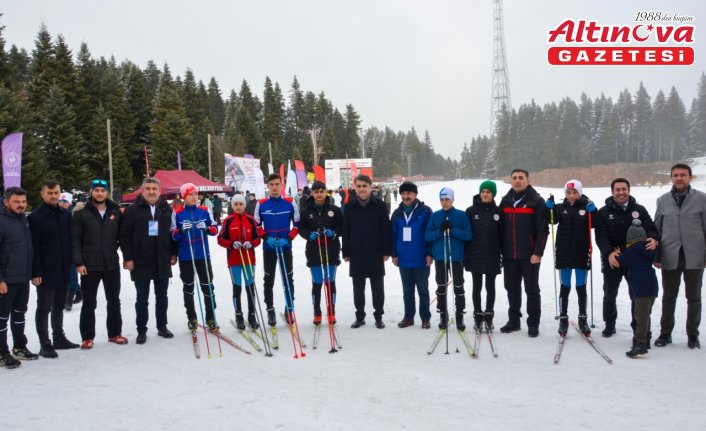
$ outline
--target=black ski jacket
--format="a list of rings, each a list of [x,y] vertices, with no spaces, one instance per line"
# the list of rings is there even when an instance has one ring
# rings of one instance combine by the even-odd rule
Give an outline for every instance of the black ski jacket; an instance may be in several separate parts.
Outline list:
[[[321,247],[321,255],[319,253],[319,242],[316,240],[310,240],[309,238],[312,232],[317,231],[323,234],[324,229],[330,229],[335,233],[334,238],[327,238],[328,250],[328,264],[340,265],[340,237],[342,233],[343,217],[340,208],[335,205],[331,197],[327,197],[323,207],[316,207],[314,198],[308,198],[300,214],[299,231],[299,235],[306,240],[306,251],[307,267],[321,266],[321,256],[324,259],[324,264],[326,264],[325,247],[323,236],[320,241]]]
[[[85,264],[87,271],[103,271],[119,269],[118,243],[119,231],[122,215],[117,204],[110,200],[106,200],[106,211],[103,218],[89,199],[84,209],[78,212],[73,216],[71,232],[73,261],[77,267]]]
[[[605,206],[598,211],[598,216],[594,218],[596,243],[601,252],[603,273],[610,268],[608,261],[608,256],[612,252],[614,247],[620,247],[621,250],[625,250],[627,231],[631,224],[633,219],[640,219],[648,238],[653,238],[659,241],[660,236],[652,219],[647,210],[641,205],[637,203],[634,197],[630,196],[626,207],[624,208],[616,203],[611,195],[605,201]]]
[[[581,198],[572,205],[565,199],[562,203],[557,203],[554,208],[550,211],[550,222],[552,213],[554,224],[558,224],[556,240],[556,269],[570,268],[575,269],[589,269],[589,261],[588,257],[589,253],[590,238],[589,225],[589,216],[592,222],[596,214],[589,213],[586,209],[589,199],[583,194]]]
[[[502,239],[501,211],[494,201],[487,203],[482,202],[479,195],[475,195],[473,199],[473,205],[465,211],[470,222],[473,239],[465,244],[464,265],[466,271],[488,274],[499,274],[501,269]]]
[[[503,235],[502,248],[504,258],[517,259],[528,259],[533,255],[543,256],[548,234],[548,212],[543,199],[531,185],[518,197],[511,188],[502,199],[499,207],[502,212]],[[520,202],[514,207],[513,201],[521,198]]]
[[[23,214],[14,214],[4,207],[0,209],[0,281],[7,283],[27,283],[32,277],[32,272],[33,252],[32,239],[27,217]]]

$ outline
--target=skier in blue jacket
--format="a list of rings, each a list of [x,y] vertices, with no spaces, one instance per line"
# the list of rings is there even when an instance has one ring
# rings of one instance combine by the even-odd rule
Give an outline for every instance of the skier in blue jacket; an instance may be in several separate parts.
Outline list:
[[[292,248],[292,241],[297,237],[300,217],[299,208],[291,197],[286,197],[281,195],[282,181],[280,175],[273,173],[268,176],[267,183],[269,198],[261,199],[256,206],[254,217],[259,224],[258,233],[263,240],[264,294],[264,299],[267,309],[269,326],[276,326],[276,316],[273,303],[273,288],[279,252],[281,252],[281,269],[286,269],[286,277],[281,277],[285,290],[285,317],[293,324],[294,294]]]
[[[433,242],[432,253],[435,263],[437,290],[437,309],[441,316],[439,328],[446,329],[448,322],[447,295],[447,282],[449,271],[451,272],[451,279],[454,289],[456,313],[456,326],[459,331],[465,331],[463,316],[465,312],[465,298],[463,268],[465,242],[472,240],[471,226],[468,218],[464,212],[453,207],[454,197],[454,192],[451,188],[443,187],[439,195],[442,209],[433,213],[426,230],[425,235],[426,241]]]
[[[215,319],[215,297],[211,297],[214,289],[212,284],[213,276],[207,235],[216,236],[217,228],[210,210],[206,206],[197,206],[198,196],[198,189],[193,183],[185,183],[180,189],[185,205],[172,214],[172,237],[179,245],[178,253],[180,273],[180,277],[184,285],[183,289],[184,303],[188,320],[188,327],[193,333],[198,329],[198,325],[194,302],[195,267],[199,282],[204,298],[206,313],[206,323],[210,331],[217,333],[219,329]],[[149,228],[154,229],[156,234],[156,226]]]

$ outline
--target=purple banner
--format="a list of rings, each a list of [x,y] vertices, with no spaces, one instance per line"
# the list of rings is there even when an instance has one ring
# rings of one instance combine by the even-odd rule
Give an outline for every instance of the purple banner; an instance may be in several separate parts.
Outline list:
[[[20,187],[21,183],[22,149],[23,132],[18,132],[6,136],[2,142],[2,163],[4,186],[4,191],[11,187]]]

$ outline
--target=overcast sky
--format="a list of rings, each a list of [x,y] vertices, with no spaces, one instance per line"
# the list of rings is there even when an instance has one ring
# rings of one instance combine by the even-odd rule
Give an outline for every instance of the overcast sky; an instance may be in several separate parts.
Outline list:
[[[118,61],[128,59],[144,67],[150,58],[160,66],[167,61],[174,75],[182,75],[188,67],[205,82],[215,75],[226,98],[232,88],[237,91],[243,78],[260,97],[267,75],[288,93],[294,74],[305,91],[323,92],[340,109],[351,103],[361,116],[363,127],[376,126],[408,131],[413,125],[421,135],[427,129],[438,152],[458,159],[463,143],[478,135],[489,133],[492,54],[492,0],[348,0],[196,1],[172,0],[65,0],[4,0],[0,10],[8,46],[13,44],[31,51],[41,22],[46,24],[51,35],[63,34],[74,52],[85,41],[94,57],[114,55]],[[602,92],[615,99],[625,87],[633,93],[642,80],[653,99],[660,88],[667,92],[674,84],[689,108],[701,73],[706,69],[700,24],[706,17],[706,2],[685,0],[624,2],[613,0],[573,1],[558,0],[546,1],[504,0],[505,32],[513,108],[534,99],[539,105],[569,96],[577,100],[583,90],[594,99]],[[650,10],[695,16],[696,27],[696,61],[692,67],[631,66],[611,67],[548,66],[546,58],[548,30],[568,18],[588,18],[603,24],[631,25],[637,11]]]

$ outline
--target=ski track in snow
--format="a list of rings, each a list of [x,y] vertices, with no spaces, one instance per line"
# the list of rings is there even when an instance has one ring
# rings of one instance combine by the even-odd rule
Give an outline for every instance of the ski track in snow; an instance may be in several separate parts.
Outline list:
[[[280,347],[271,359],[254,351],[227,321],[234,316],[224,249],[210,238],[218,319],[224,333],[254,354],[246,355],[223,342],[219,358],[215,336],[208,337],[213,359],[207,357],[203,333],[199,331],[202,359],[194,359],[183,306],[177,265],[170,286],[169,328],[176,334],[170,341],[157,337],[151,295],[148,343],[135,345],[135,290],[126,270],[122,272],[123,333],[131,340],[125,347],[107,343],[104,294],[99,293],[95,347],[89,351],[59,351],[60,359],[25,362],[18,370],[0,370],[0,384],[5,391],[0,419],[0,429],[104,430],[279,429],[305,430],[316,426],[335,430],[386,429],[423,430],[451,427],[508,429],[519,426],[529,429],[696,429],[706,418],[702,389],[706,384],[703,350],[688,350],[685,331],[686,305],[682,289],[677,306],[674,343],[664,348],[653,347],[645,359],[633,360],[624,357],[633,337],[629,324],[630,305],[625,281],[619,288],[617,334],[608,340],[601,337],[602,281],[598,252],[594,249],[594,338],[615,362],[609,366],[575,331],[569,332],[560,364],[551,362],[558,339],[554,300],[551,247],[548,243],[541,267],[542,317],[538,339],[528,339],[524,319],[522,331],[509,334],[494,333],[499,358],[492,358],[486,336],[481,341],[477,360],[469,357],[455,333],[449,334],[449,355],[444,355],[447,340],[443,339],[432,356],[425,353],[436,332],[438,315],[434,312],[432,330],[421,330],[418,315],[413,328],[396,328],[404,313],[399,272],[387,262],[385,330],[375,329],[369,292],[367,298],[367,325],[354,331],[349,326],[355,318],[347,263],[341,265],[338,276],[338,329],[343,349],[331,355],[327,329],[323,328],[318,350],[306,349],[307,357],[294,360],[291,339],[284,323],[278,318]],[[294,241],[296,307],[303,341],[312,344],[310,278],[304,259],[304,240]],[[419,198],[436,210],[440,208],[437,196],[442,185],[455,189],[459,210],[469,206],[481,180],[457,181],[421,186]],[[633,187],[632,195],[654,215],[656,199],[670,188]],[[507,301],[501,274],[497,280],[496,329],[506,322]],[[34,324],[36,297],[32,287],[26,330],[31,351],[39,350]],[[79,307],[64,315],[68,339],[79,343]],[[608,186],[583,190],[600,207],[610,191]],[[658,336],[662,302],[658,297],[652,313],[653,340]],[[275,307],[281,312],[283,296],[279,276],[275,288]],[[564,195],[561,189],[537,188],[543,197]],[[569,313],[573,319],[577,313],[576,294],[571,291]],[[465,273],[468,308],[472,310],[470,274]],[[510,187],[499,181],[497,201]],[[261,290],[263,273],[258,267],[256,282]],[[706,181],[697,181],[693,186],[706,191]],[[706,174],[702,160],[694,174]],[[429,289],[435,291],[433,269]]]

